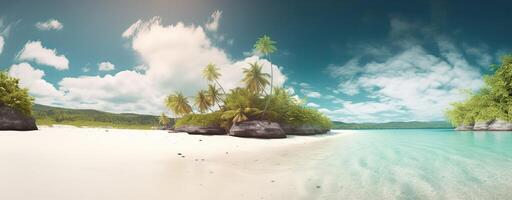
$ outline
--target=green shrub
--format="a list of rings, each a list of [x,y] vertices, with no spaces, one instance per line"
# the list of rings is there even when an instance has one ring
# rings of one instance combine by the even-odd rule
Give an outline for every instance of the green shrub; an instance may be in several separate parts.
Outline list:
[[[462,102],[453,103],[451,108],[446,113],[448,120],[455,126],[463,124],[464,125],[471,125],[478,121],[488,121],[496,119],[501,119],[509,121],[512,121],[512,55],[507,55],[502,58],[502,63],[496,69],[495,73],[492,75],[484,77],[485,83],[485,87],[475,94],[471,95],[468,99]]]
[[[180,127],[185,125],[202,126],[220,126],[222,112],[212,112],[214,113],[198,114],[189,114],[184,116],[176,121],[175,128]]]
[[[26,115],[31,116],[32,113],[31,108],[34,100],[33,97],[29,96],[27,89],[23,89],[19,87],[19,80],[15,78],[8,76],[6,72],[0,71],[0,105],[5,105],[16,109],[20,111]]]

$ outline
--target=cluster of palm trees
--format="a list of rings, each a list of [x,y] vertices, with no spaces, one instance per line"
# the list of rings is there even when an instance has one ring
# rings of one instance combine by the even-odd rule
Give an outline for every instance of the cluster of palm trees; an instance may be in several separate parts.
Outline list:
[[[262,66],[256,62],[250,63],[249,68],[243,69],[244,77],[242,81],[245,85],[246,90],[255,95],[271,95],[273,90],[273,67],[269,55],[277,50],[275,46],[275,42],[271,40],[269,36],[263,36],[257,40],[254,46],[255,50],[266,58],[271,64],[270,75],[266,73],[262,72]],[[213,108],[217,106],[219,110],[224,110],[225,98],[227,93],[219,82],[221,75],[218,68],[210,62],[202,71],[203,77],[209,82],[207,90],[199,90],[194,98],[194,105],[199,113],[214,112]],[[193,113],[193,110],[187,97],[180,92],[176,92],[169,95],[165,100],[165,105],[178,117]],[[226,110],[226,114],[232,115],[238,121],[244,121],[248,119],[245,115],[238,115],[235,113],[252,112],[258,112],[253,108],[240,108],[236,110]],[[264,110],[262,112],[263,116],[266,112],[271,98],[267,98],[265,104]],[[266,89],[270,84],[270,92],[267,93]]]

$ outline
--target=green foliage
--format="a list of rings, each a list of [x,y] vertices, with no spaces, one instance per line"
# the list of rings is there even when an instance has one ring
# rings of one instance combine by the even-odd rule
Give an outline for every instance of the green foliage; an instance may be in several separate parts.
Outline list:
[[[199,90],[195,98],[195,105],[199,110],[199,112],[203,113],[207,111],[213,105],[211,101],[212,98],[209,98],[208,95],[207,91],[203,90]]]
[[[478,121],[488,121],[496,119],[500,119],[510,121],[512,121],[512,55],[507,55],[502,58],[502,63],[494,68],[496,69],[495,74],[484,77],[485,83],[486,83],[485,87],[465,101],[452,104],[452,108],[447,111],[446,114],[450,122],[454,125],[462,125],[460,124],[468,125],[473,124]]]
[[[84,126],[91,127],[106,127],[121,128],[144,129],[150,129],[159,125],[159,117],[150,115],[142,115],[125,113],[119,114],[110,113],[87,109],[75,109],[59,108],[35,104],[33,107],[33,115],[36,119],[37,125],[52,125],[56,124],[71,125],[80,127]],[[174,122],[171,118],[168,122],[172,125]]]
[[[32,115],[31,109],[34,99],[33,97],[29,96],[27,89],[23,89],[19,87],[19,80],[13,77],[10,77],[6,72],[0,71],[0,105],[5,105],[16,109],[29,116]]]
[[[163,126],[167,126],[170,122],[170,119],[164,114],[166,113],[162,113],[159,118],[159,124]]]
[[[254,93],[256,94],[260,94],[266,87],[266,86],[270,84],[268,79],[270,78],[270,75],[262,72],[262,66],[256,62],[250,64],[250,68],[243,69],[243,72],[245,76],[243,80],[242,80],[249,91]]]
[[[189,104],[187,97],[185,97],[181,92],[177,92],[175,93],[170,95],[165,99],[165,103],[168,108],[178,116],[182,116],[188,114],[192,112],[192,108]]]
[[[271,40],[272,39],[268,36],[264,35],[257,40],[254,46],[254,49],[258,52],[264,55],[267,55],[276,51],[277,51],[277,48],[275,46],[276,42]]]
[[[185,125],[206,126],[220,126],[222,112],[211,112],[213,113],[197,114],[189,114],[184,116],[176,121],[175,127],[180,127]]]

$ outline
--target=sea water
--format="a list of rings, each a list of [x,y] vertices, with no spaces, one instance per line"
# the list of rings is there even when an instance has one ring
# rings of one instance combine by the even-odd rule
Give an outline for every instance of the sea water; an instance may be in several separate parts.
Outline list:
[[[306,198],[311,199],[512,199],[512,132],[458,132],[451,130],[431,129],[411,130],[373,130],[339,131],[343,132],[350,132],[350,136],[337,138],[325,153],[318,155],[318,161],[313,167],[317,170],[316,181],[323,183],[318,188],[319,192],[309,192]]]

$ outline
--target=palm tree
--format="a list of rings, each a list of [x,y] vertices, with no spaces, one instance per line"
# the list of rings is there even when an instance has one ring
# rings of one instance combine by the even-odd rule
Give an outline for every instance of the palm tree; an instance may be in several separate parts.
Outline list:
[[[207,94],[210,101],[212,105],[217,104],[219,107],[220,109],[220,105],[219,102],[221,101],[220,94],[219,90],[213,84],[209,84],[208,87]]]
[[[182,116],[186,114],[188,114],[192,112],[192,108],[189,104],[187,97],[185,97],[181,92],[177,92],[175,93],[170,95],[166,98],[165,103],[168,108],[178,116]]]
[[[264,91],[265,88],[269,83],[268,79],[270,78],[270,75],[262,72],[262,66],[256,62],[250,64],[250,68],[243,69],[243,72],[245,76],[243,80],[242,80],[245,84],[247,89],[251,92],[258,94],[263,91]]]
[[[211,82],[215,82],[220,87],[224,94],[226,94],[225,90],[223,88],[219,82],[218,81],[219,77],[220,79],[221,74],[218,72],[219,70],[214,64],[210,63],[203,69],[203,75],[207,80]]]
[[[165,115],[166,114],[162,112],[161,116],[159,118],[159,123],[163,126],[167,126],[170,122],[169,118]]]
[[[270,54],[276,51],[277,49],[275,46],[276,42],[271,40],[271,38],[265,35],[258,39],[254,46],[254,49],[261,54],[265,56],[270,63],[271,65],[271,70],[270,77],[271,75],[270,88],[270,95],[272,95],[273,83],[273,69],[272,62],[271,62],[269,54]],[[271,98],[268,98],[265,104],[263,115],[267,110],[270,99]]]
[[[199,90],[201,91],[198,91],[197,95],[195,98],[195,105],[199,110],[199,112],[203,113],[207,111],[211,106],[212,104],[209,97],[208,96],[207,91],[203,90]]]

